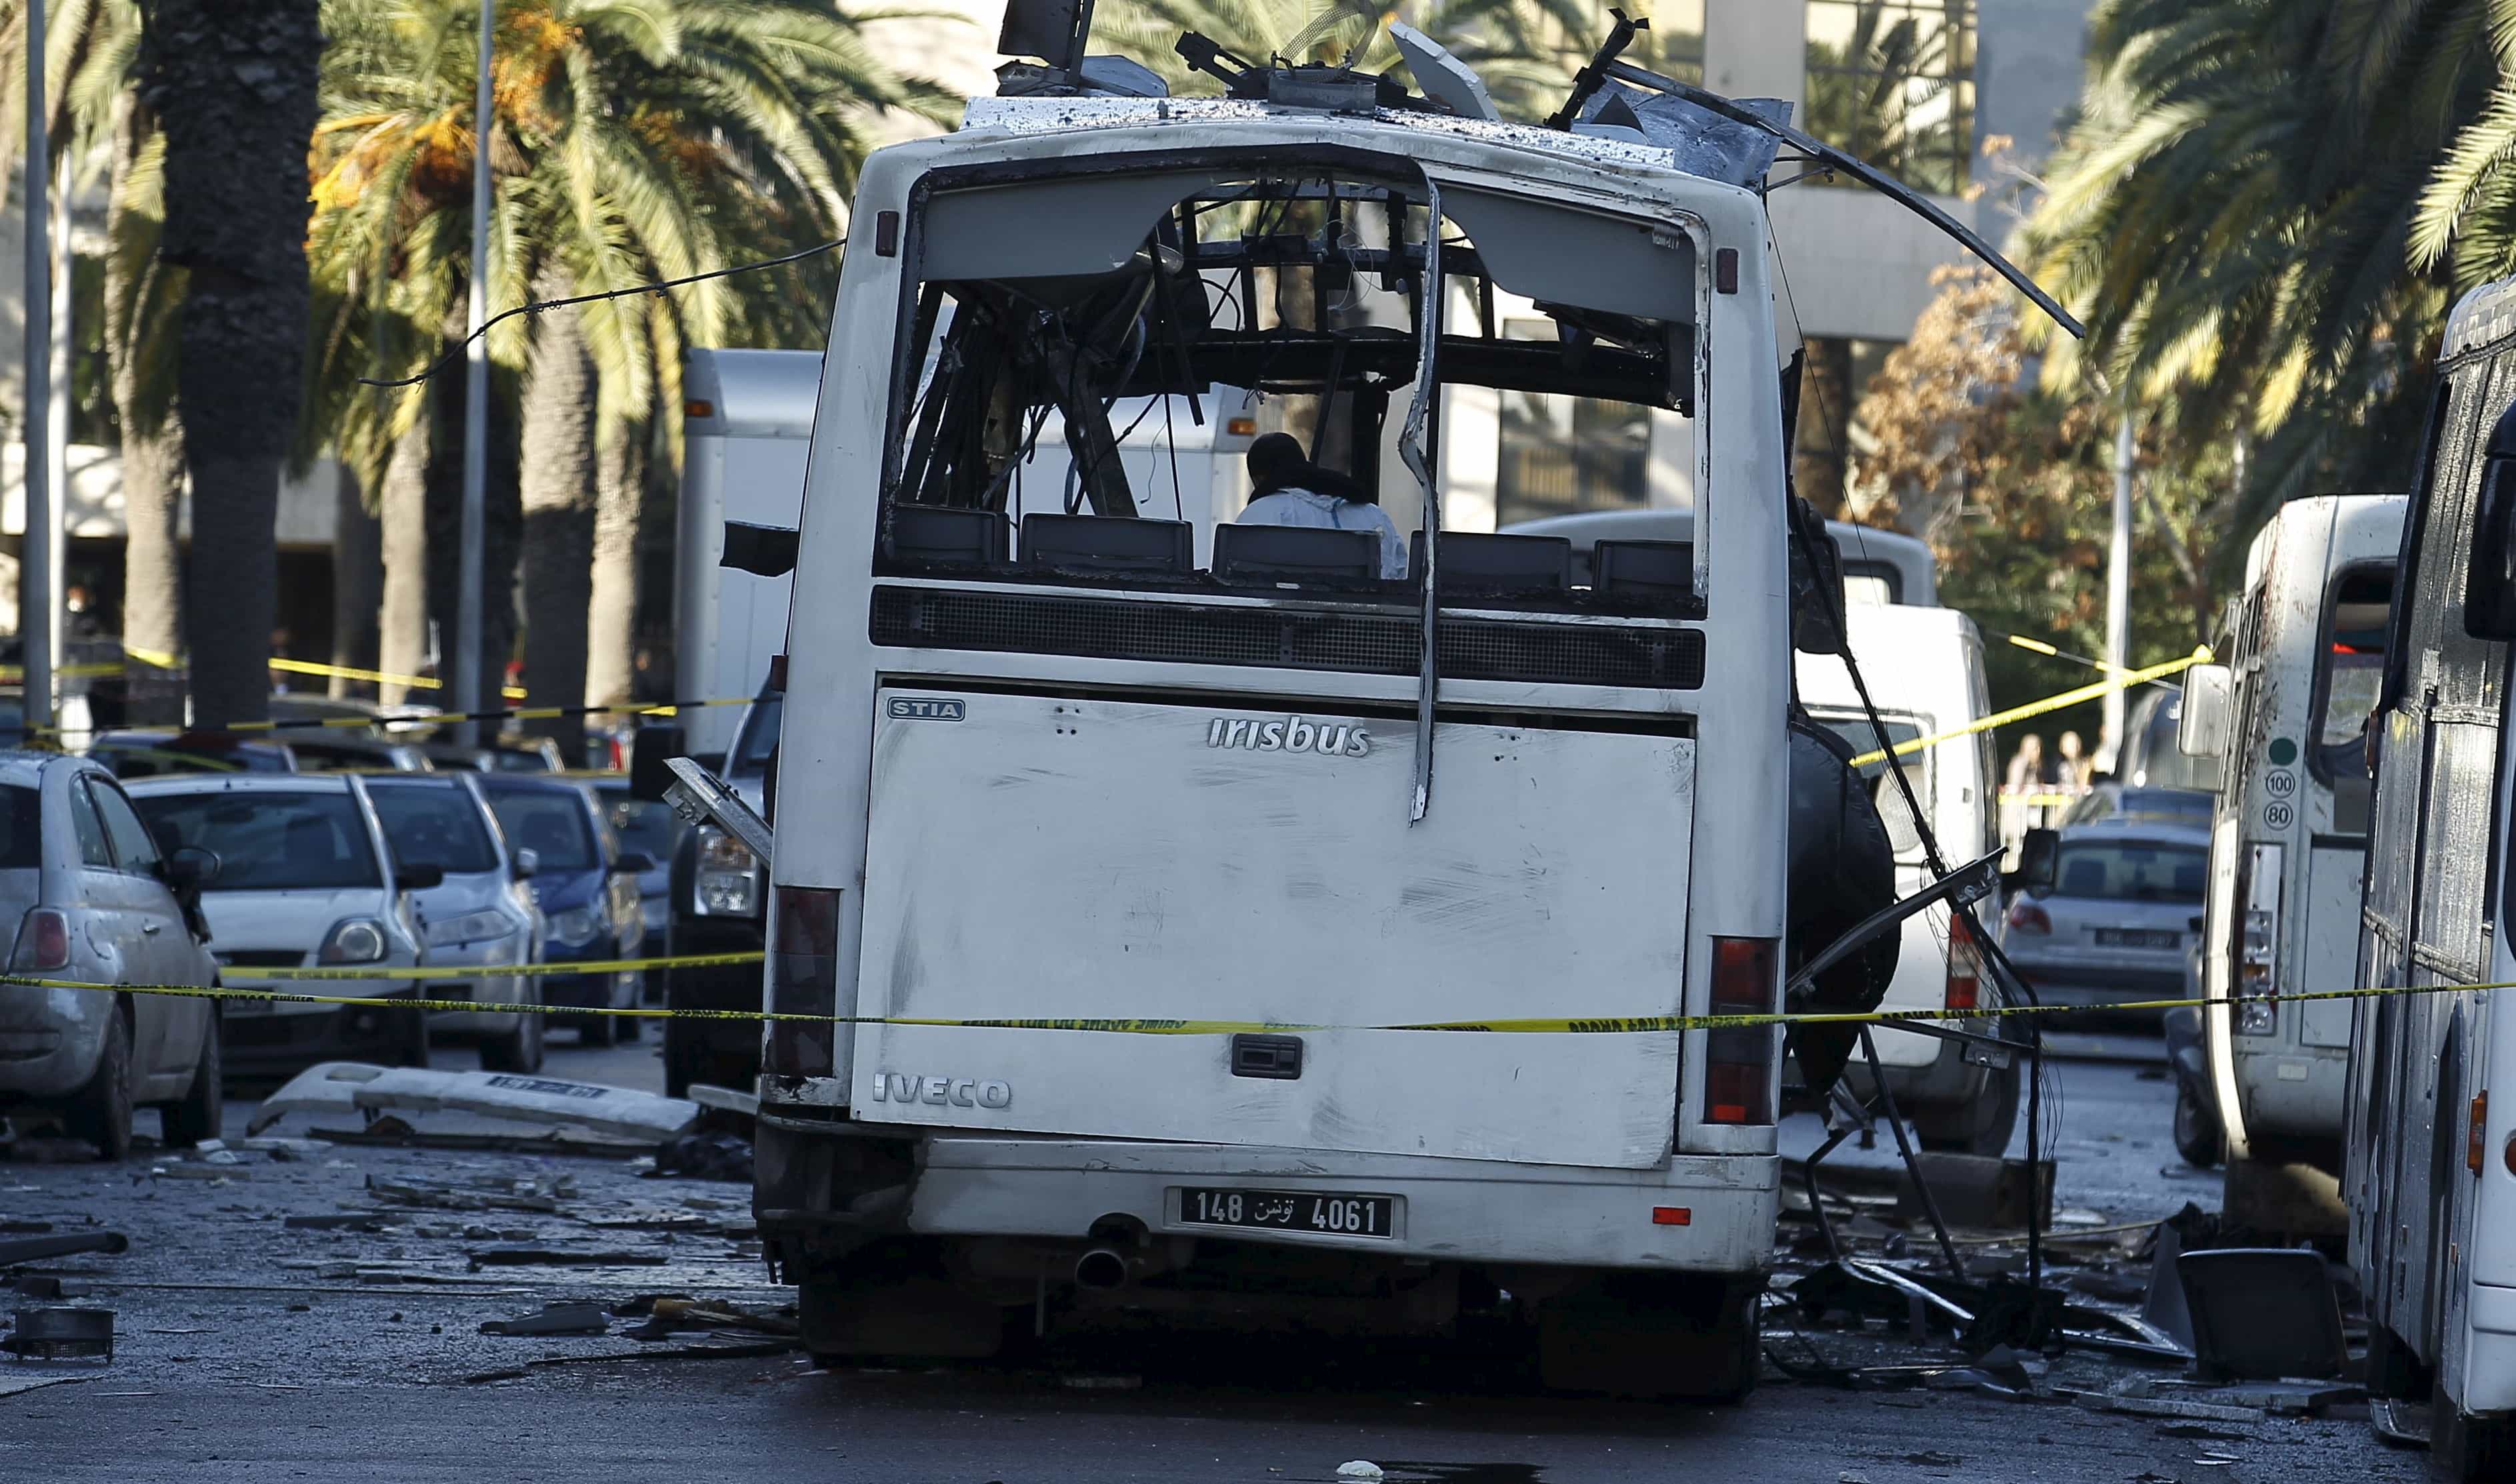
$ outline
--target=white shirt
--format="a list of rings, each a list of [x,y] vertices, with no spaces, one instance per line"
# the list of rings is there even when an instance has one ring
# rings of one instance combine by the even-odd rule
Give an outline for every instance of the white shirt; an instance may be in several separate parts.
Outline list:
[[[1298,488],[1286,488],[1253,499],[1237,520],[1242,524],[1373,531],[1379,537],[1381,576],[1385,579],[1400,579],[1406,575],[1407,558],[1405,547],[1389,517],[1380,507]]]

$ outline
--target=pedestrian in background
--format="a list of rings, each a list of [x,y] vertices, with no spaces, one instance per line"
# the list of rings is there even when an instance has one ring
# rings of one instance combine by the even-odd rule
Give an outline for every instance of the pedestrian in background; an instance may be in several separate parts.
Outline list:
[[[2075,731],[2066,731],[2059,737],[2057,744],[2059,758],[2055,782],[2067,787],[2083,788],[2091,784],[2093,777],[2093,759],[2084,755],[2082,740]]]
[[[2009,761],[2005,778],[2005,788],[2014,791],[2028,791],[2043,782],[2044,755],[2040,735],[2031,733],[2022,738],[2017,750]]]

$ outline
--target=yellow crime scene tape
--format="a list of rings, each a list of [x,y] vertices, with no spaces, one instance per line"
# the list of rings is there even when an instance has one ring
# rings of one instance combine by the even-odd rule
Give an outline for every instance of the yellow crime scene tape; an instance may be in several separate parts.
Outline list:
[[[1874,749],[1852,758],[1851,766],[1858,768],[1885,760],[1892,753],[1900,756],[2079,703],[2116,691],[2179,673],[2195,664],[2211,662],[2212,654],[2203,646],[2190,656],[2145,668],[2111,674],[2105,679],[1979,719],[1962,727],[1902,742],[1890,749]]]
[[[115,985],[0,973],[0,986],[220,999],[446,1011],[846,1025],[1201,1036],[1301,1032],[1477,1033],[1514,1035],[1631,1035],[1808,1025],[1869,1025],[2066,1016],[2077,1013],[2235,1007],[2240,1001],[2226,997],[2177,997],[2079,1005],[1995,1005],[1955,1013],[1937,1008],[1668,1015],[1510,1018],[1493,1020],[1346,1025],[1282,1021],[1065,1017],[973,1018],[842,1015],[747,1009],[568,1006],[518,1001],[335,995],[219,986]],[[550,965],[397,971],[389,977],[504,977],[518,973],[607,972],[661,966],[728,965],[762,961],[763,954],[749,953]],[[2258,996],[2266,1003],[2303,1003],[2466,991],[2487,992],[2516,989],[2516,982],[2369,987]],[[388,977],[371,971],[299,970],[299,977]],[[285,971],[257,971],[277,978]]]

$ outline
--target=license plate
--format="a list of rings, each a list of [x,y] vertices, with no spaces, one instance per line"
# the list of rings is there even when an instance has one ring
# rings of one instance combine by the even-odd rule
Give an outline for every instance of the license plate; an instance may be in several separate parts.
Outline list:
[[[2095,943],[2102,946],[2159,949],[2172,949],[2181,946],[2182,934],[2172,930],[2098,928],[2093,930]]]
[[[1187,1188],[1180,1190],[1180,1219],[1185,1223],[1381,1238],[1394,1237],[1394,1199],[1383,1196],[1350,1196],[1265,1190]]]

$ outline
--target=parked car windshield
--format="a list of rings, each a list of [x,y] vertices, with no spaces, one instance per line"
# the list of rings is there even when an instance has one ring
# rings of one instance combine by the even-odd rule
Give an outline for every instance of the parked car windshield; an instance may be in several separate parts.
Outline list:
[[[369,792],[385,830],[388,844],[398,860],[408,865],[435,865],[448,872],[486,872],[498,869],[497,849],[470,795],[456,784],[416,784],[383,782],[372,784]]]
[[[777,743],[782,716],[782,694],[766,694],[756,699],[745,710],[727,762],[726,777],[765,773],[772,752]]]
[[[39,791],[35,788],[14,785],[0,785],[0,869],[39,869],[41,865],[41,815]]]
[[[339,792],[256,792],[146,794],[132,800],[166,852],[193,845],[213,852],[221,867],[205,889],[224,892],[379,886],[382,880],[363,816],[351,795]]]
[[[585,805],[571,790],[563,788],[512,788],[493,791],[490,802],[513,848],[533,850],[542,870],[579,870],[595,869],[601,862]]]
[[[685,825],[669,805],[660,801],[633,798],[618,790],[605,790],[602,795],[608,820],[626,850],[643,853],[658,864],[671,861]]]
[[[2067,897],[2114,901],[2198,904],[2203,899],[2207,870],[2207,853],[2201,847],[2122,840],[2065,840],[2060,847],[2056,892]]]

